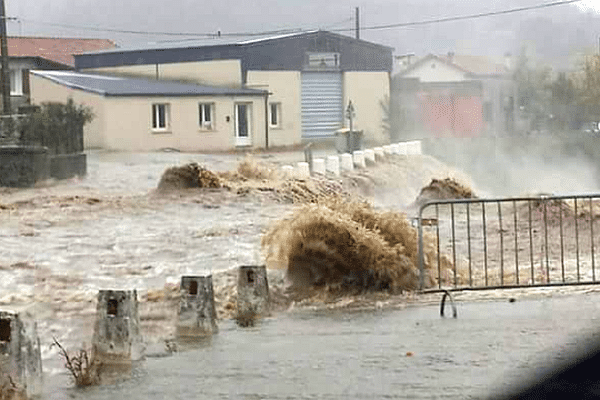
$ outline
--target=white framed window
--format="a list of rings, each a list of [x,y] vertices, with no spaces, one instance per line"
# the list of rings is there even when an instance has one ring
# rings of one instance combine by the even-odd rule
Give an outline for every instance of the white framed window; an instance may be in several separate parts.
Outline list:
[[[281,103],[277,102],[274,102],[269,104],[269,126],[272,128],[277,128],[281,127]]]
[[[166,103],[159,103],[155,104],[152,104],[152,131],[168,131],[170,127],[170,104]]]
[[[23,74],[21,69],[9,69],[10,81],[10,95],[23,95],[23,89],[22,76]]]
[[[199,128],[205,130],[211,130],[215,129],[214,113],[215,107],[214,103],[199,103]]]

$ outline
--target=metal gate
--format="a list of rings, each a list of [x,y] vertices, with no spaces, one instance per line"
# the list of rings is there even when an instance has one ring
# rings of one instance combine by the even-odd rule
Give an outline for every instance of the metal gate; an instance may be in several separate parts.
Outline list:
[[[302,124],[302,138],[309,138],[333,136],[334,132],[342,126],[343,119],[342,74],[338,72],[302,72],[301,96]]]
[[[421,206],[417,220],[418,227],[419,263],[422,291],[468,290],[590,284],[600,283],[600,270],[597,270],[596,252],[600,247],[600,238],[595,236],[600,230],[600,194],[588,195],[523,197],[517,198],[451,200],[429,202]]]

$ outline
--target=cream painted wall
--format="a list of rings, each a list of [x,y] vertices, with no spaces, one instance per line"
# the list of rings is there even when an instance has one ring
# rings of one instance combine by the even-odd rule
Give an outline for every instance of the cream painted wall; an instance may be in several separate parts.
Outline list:
[[[297,145],[301,142],[301,71],[248,71],[247,76],[247,87],[257,89],[267,90],[271,93],[268,98],[269,103],[281,102],[280,127],[269,127],[269,147]]]
[[[32,74],[31,79],[31,93],[34,104],[51,101],[65,102],[71,96],[76,103],[92,107],[95,114],[94,120],[84,128],[84,147],[89,148],[101,148],[124,151],[151,151],[166,148],[174,148],[184,151],[198,152],[207,151],[225,151],[235,149],[235,117],[234,106],[237,102],[250,104],[252,109],[251,132],[253,148],[265,147],[265,109],[263,96],[205,96],[183,97],[107,97],[69,88]],[[170,128],[168,133],[156,133],[152,131],[152,103],[166,103],[170,105]],[[200,129],[198,103],[213,103],[215,128],[211,130]]]
[[[454,82],[468,80],[469,78],[466,73],[461,71],[435,59],[432,59],[425,62],[415,69],[403,75],[403,78],[419,78],[421,82]]]
[[[382,128],[382,123],[384,116],[384,112],[381,103],[389,99],[390,91],[390,83],[389,74],[385,72],[349,71],[343,73],[344,112],[348,104],[351,99],[355,109],[355,117],[353,120],[353,129],[364,131],[364,140],[368,143],[386,143],[390,141],[387,135]],[[344,118],[344,126],[348,127],[349,120]]]
[[[105,146],[106,140],[104,135],[106,127],[106,117],[103,97],[79,90],[69,88],[65,86],[57,84],[49,80],[30,73],[30,81],[31,103],[39,105],[46,102],[60,102],[65,103],[70,96],[76,104],[82,104],[91,108],[94,114],[94,119],[89,123],[84,126],[84,146],[86,149],[93,148],[101,148]]]
[[[184,62],[161,64],[152,64],[97,68],[81,70],[84,72],[92,72],[107,73],[121,76],[134,77],[143,77],[148,78],[180,81],[214,86],[229,87],[241,87],[242,83],[241,64],[240,60],[215,60],[213,61],[189,62]]]
[[[150,151],[166,148],[175,148],[182,151],[194,152],[227,151],[235,148],[235,123],[234,104],[238,102],[251,104],[252,110],[252,147],[264,147],[265,139],[264,106],[264,98],[259,96],[241,96],[237,97],[223,96],[205,97],[158,97],[154,98],[106,97],[106,115],[112,116],[107,122],[106,147],[110,149],[133,151]],[[169,129],[165,132],[152,131],[152,107],[153,103],[165,103],[169,105]],[[215,125],[213,130],[200,129],[198,122],[198,104],[202,103],[214,103],[214,117]]]

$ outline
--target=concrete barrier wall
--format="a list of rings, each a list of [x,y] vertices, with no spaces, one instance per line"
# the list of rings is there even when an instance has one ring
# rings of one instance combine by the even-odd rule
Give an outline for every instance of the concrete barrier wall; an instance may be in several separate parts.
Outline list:
[[[139,327],[139,320],[137,294],[136,290],[100,290],[98,294],[96,318],[92,342],[92,349],[94,357],[104,364],[126,364],[141,358],[142,344]]]
[[[15,385],[17,390],[22,393],[28,398],[39,396],[42,394],[42,367],[41,360],[40,343],[35,323],[22,321],[18,313],[10,311],[0,311],[0,372],[7,374]]]
[[[77,153],[75,154],[66,154],[49,156],[50,162],[50,177],[57,179],[68,179],[77,176],[85,176],[87,172],[87,161],[86,154],[82,153]]]
[[[61,179],[67,179],[76,176],[85,176],[87,172],[87,161],[86,154],[82,153],[55,155],[50,155],[46,147],[12,145],[14,146],[0,146],[0,187],[17,187],[21,188],[32,187],[36,182],[45,180],[50,178]]]
[[[313,171],[307,171],[306,162],[298,162],[296,168],[289,166],[282,166],[283,177],[295,177],[300,179],[304,179],[310,176],[309,174],[321,174],[339,176],[342,172],[351,171],[357,168],[364,168],[374,165],[379,162],[384,162],[391,157],[402,157],[420,155],[422,154],[422,145],[420,140],[414,140],[414,141],[395,143],[381,147],[376,147],[372,149],[359,150],[355,151],[351,154],[347,153],[334,155],[330,155],[325,158],[313,159]]]
[[[46,147],[24,146],[2,146],[0,149],[0,186],[9,187],[31,187],[38,181],[50,178],[50,170]]]
[[[181,278],[180,293],[180,303],[176,333],[178,338],[190,338],[207,336],[217,332],[216,315],[212,277],[213,276],[185,276]]]

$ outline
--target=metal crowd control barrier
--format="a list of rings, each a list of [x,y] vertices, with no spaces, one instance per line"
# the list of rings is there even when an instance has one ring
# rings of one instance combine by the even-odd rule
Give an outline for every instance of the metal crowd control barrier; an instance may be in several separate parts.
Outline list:
[[[420,279],[420,290],[428,292],[442,292],[448,290],[473,290],[591,284],[600,283],[600,270],[597,270],[596,253],[600,246],[600,237],[596,237],[595,232],[600,232],[600,193],[586,195],[524,197],[516,198],[443,200],[429,202],[421,206],[417,217]]]

